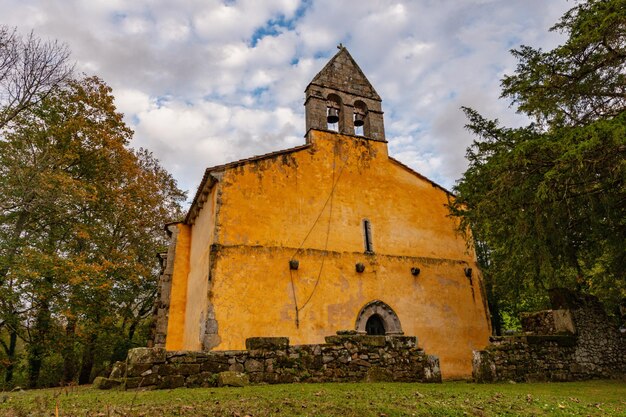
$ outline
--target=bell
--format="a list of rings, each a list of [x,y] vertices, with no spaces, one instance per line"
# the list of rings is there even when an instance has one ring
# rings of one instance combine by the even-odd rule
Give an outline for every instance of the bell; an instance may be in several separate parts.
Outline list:
[[[364,125],[364,118],[363,114],[359,113],[355,113],[354,116],[354,126],[356,127],[360,127]]]
[[[328,108],[327,121],[330,125],[331,124],[337,123],[339,120],[339,113],[338,109],[331,107]]]

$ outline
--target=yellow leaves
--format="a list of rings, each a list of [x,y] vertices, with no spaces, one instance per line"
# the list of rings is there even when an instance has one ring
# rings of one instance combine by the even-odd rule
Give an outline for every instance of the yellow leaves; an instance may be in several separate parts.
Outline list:
[[[79,239],[89,239],[90,237],[89,231],[82,229],[75,231],[75,237]]]

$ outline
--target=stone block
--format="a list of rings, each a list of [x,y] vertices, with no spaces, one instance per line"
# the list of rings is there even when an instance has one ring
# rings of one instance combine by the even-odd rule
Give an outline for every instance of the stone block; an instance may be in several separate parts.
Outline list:
[[[245,362],[245,363],[244,367],[247,373],[248,372],[261,372],[265,369],[263,363],[254,359],[250,359]]]
[[[201,373],[188,376],[186,379],[185,386],[188,387],[209,387],[216,386],[217,380],[217,375],[209,372],[201,372]]]
[[[397,336],[385,336],[386,341],[394,348],[398,349],[409,349],[417,346],[417,337],[413,336]]]
[[[200,372],[200,364],[184,363],[180,363],[182,364],[178,364],[173,368],[175,369],[177,374],[183,375],[187,376],[188,375],[196,374]]]
[[[163,348],[135,348],[128,351],[128,364],[148,364],[162,363],[166,361],[166,350]]]
[[[288,349],[289,345],[289,339],[286,337],[255,337],[246,339],[246,350],[284,350]]]
[[[152,374],[148,374],[138,378],[140,378],[139,386],[142,387],[148,386],[155,385],[159,382],[159,378],[158,374],[154,373],[150,373]]]
[[[570,310],[565,310],[562,309],[558,310],[553,310],[553,314],[555,330],[557,333],[572,334],[576,334],[576,329],[573,320],[572,315]]]
[[[228,371],[224,371],[227,372],[238,372],[240,373],[244,371],[244,365],[243,365],[239,363],[235,363],[230,365],[229,366]]]
[[[158,365],[157,373],[161,376],[165,376],[169,375],[176,374],[176,369],[173,365],[167,364],[160,364],[162,365]]]
[[[130,363],[127,368],[127,376],[130,377],[136,377],[140,376],[145,372],[152,369],[152,363]],[[113,374],[110,376],[113,377]]]
[[[119,379],[123,378],[126,374],[126,366],[125,362],[121,362],[119,361],[114,364],[114,365],[110,375],[109,378],[115,379]]]
[[[385,346],[386,338],[386,336],[361,336],[360,335],[359,340],[362,345],[367,346],[380,347]]]
[[[124,383],[126,389],[132,389],[139,388],[141,383],[142,379],[141,377],[136,377],[132,378],[126,378],[125,382]]]
[[[158,385],[158,389],[171,389],[180,387],[184,386],[185,382],[185,377],[181,375],[171,375],[162,377]]]
[[[173,363],[194,363],[197,361],[197,357],[200,352],[184,351],[174,351],[170,352],[167,352],[166,357],[168,362]]]
[[[325,341],[327,344],[334,345],[339,345],[344,343],[345,339],[344,336],[346,335],[338,336],[339,335],[335,336],[334,335],[332,336],[327,336],[325,337]]]
[[[391,371],[382,367],[376,366],[371,366],[367,371],[367,373],[364,379],[365,382],[389,382],[393,381],[393,375]]]
[[[221,362],[210,359],[209,358],[206,362],[202,363],[200,367],[201,371],[205,371],[215,373],[217,373],[229,370],[229,365],[226,360],[226,362]]]
[[[221,387],[226,386],[239,387],[243,387],[249,385],[250,381],[248,375],[240,372],[228,371],[224,372],[219,372],[217,380],[217,385]]]
[[[351,360],[351,364],[354,366],[365,367],[371,367],[372,365],[368,361],[361,359],[357,359],[352,361]]]
[[[109,389],[120,387],[122,383],[122,380],[118,379],[113,379],[102,377],[96,377],[92,385],[94,389],[108,390]]]
[[[439,359],[436,355],[427,355],[427,357],[424,366],[424,382],[435,382],[440,383],[442,380]]]

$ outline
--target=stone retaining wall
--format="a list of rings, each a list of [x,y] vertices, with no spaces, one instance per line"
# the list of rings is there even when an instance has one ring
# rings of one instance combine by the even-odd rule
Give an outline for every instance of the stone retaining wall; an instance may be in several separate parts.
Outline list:
[[[100,377],[93,383],[96,387],[104,389],[116,387],[131,388],[146,387],[162,389],[181,387],[203,387],[221,385],[244,385],[249,383],[334,382],[364,381],[442,382],[438,358],[424,353],[417,345],[416,337],[398,336],[372,336],[346,334],[326,337],[326,344],[289,346],[288,338],[253,338],[246,341],[246,351],[211,351],[207,352],[167,351],[162,348],[140,348],[130,350],[126,362],[117,362],[109,378]]]
[[[598,378],[624,378],[626,374],[626,338],[608,317],[596,297],[582,296],[563,289],[551,291],[551,301],[555,309],[522,315],[522,324],[526,334],[519,336],[491,337],[489,346],[485,350],[473,352],[473,377],[478,382],[515,381],[519,382],[532,381],[571,381]]]

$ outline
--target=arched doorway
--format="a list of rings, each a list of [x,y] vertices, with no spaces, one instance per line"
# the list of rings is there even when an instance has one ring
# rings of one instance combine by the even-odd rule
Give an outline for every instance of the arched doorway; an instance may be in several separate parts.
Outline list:
[[[375,300],[368,303],[362,308],[357,317],[355,329],[359,334],[378,335],[402,335],[404,334],[398,317],[391,307],[385,303],[379,300]]]
[[[366,331],[367,335],[385,335],[385,328],[383,319],[377,314],[373,314],[366,322]]]

